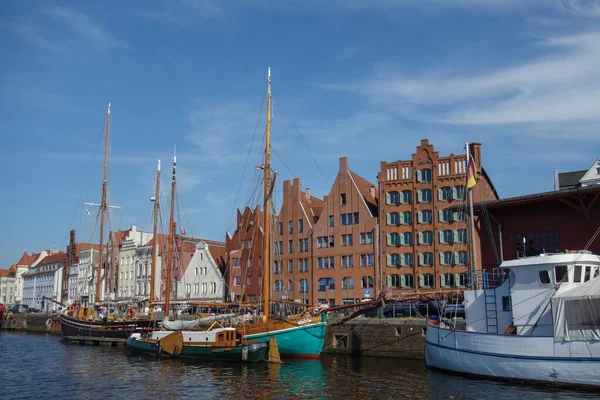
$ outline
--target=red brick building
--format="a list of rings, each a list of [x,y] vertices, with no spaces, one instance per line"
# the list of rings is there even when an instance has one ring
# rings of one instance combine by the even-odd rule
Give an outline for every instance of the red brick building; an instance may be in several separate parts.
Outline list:
[[[383,282],[393,289],[394,294],[405,292],[424,292],[446,288],[465,287],[467,283],[467,270],[473,268],[468,221],[466,178],[467,160],[464,154],[441,157],[425,138],[410,159],[391,162],[382,162],[378,176],[381,200],[379,210],[381,225],[381,255]],[[473,142],[470,146],[476,167],[478,183],[473,189],[473,201],[494,200],[499,198],[481,163],[481,144]],[[481,256],[478,252],[474,267],[481,269]],[[478,236],[476,237],[476,248],[480,248]],[[482,230],[478,225],[476,231]]]
[[[232,299],[232,293],[237,300],[256,302],[261,298],[262,259],[264,234],[263,225],[263,214],[257,206],[254,210],[246,207],[242,213],[238,209],[236,229],[231,237],[227,232],[225,245],[227,257],[227,266],[225,276],[225,280],[228,284],[229,291],[226,295],[228,300]]]

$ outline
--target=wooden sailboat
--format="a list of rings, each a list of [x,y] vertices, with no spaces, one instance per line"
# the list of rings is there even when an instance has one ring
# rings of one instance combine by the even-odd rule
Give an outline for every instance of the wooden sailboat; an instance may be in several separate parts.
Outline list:
[[[155,331],[148,335],[138,332],[131,334],[126,341],[126,345],[132,352],[141,354],[214,360],[248,362],[253,361],[264,361],[269,348],[268,344],[263,342],[247,343],[239,332],[234,328],[214,327],[219,324],[215,322],[206,330],[201,331],[183,330],[167,330]],[[168,320],[169,314],[171,290],[171,276],[174,236],[175,232],[174,211],[176,184],[176,156],[174,156],[173,173],[171,191],[171,206],[169,226],[168,259],[167,264],[165,306],[165,316]]]
[[[263,306],[262,321],[238,325],[237,330],[243,334],[246,340],[269,342],[271,338],[275,338],[281,355],[285,357],[318,358],[323,346],[326,330],[326,313],[314,315],[309,312],[290,316],[282,320],[271,318],[270,309],[271,302],[270,298],[271,286],[270,279],[271,269],[270,271],[272,249],[271,236],[271,208],[273,188],[271,162],[271,114],[272,110],[271,69],[268,67],[267,86],[267,101],[265,153],[265,161],[261,167],[264,171],[264,235],[265,239],[263,245]]]
[[[77,341],[81,343],[92,342],[92,343],[107,342],[111,343],[122,342],[135,330],[150,330],[157,329],[156,322],[152,320],[152,314],[138,319],[130,306],[120,307],[130,312],[123,312],[124,318],[119,317],[111,313],[109,306],[106,310],[106,315],[102,315],[99,308],[100,304],[100,293],[102,281],[102,266],[104,254],[104,228],[106,212],[109,207],[107,203],[107,190],[108,186],[107,175],[107,162],[111,117],[111,107],[109,102],[107,113],[106,122],[102,191],[101,203],[97,204],[100,214],[100,246],[98,266],[96,272],[96,282],[94,307],[81,307],[78,303],[74,303],[60,314],[61,332],[66,339]],[[160,171],[160,161],[159,163],[157,181],[157,194],[158,190]],[[158,204],[158,194],[155,205],[155,220]],[[156,219],[155,221],[155,236],[156,234]],[[155,250],[153,246],[153,253],[155,256]],[[154,270],[153,265],[152,274]]]

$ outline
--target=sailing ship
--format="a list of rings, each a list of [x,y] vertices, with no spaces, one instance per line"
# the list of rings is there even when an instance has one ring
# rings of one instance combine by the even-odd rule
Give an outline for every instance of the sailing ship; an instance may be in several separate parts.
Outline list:
[[[580,251],[566,251],[562,253],[536,255],[502,262],[499,267],[490,272],[483,271],[473,272],[471,289],[464,292],[465,322],[460,324],[444,321],[431,321],[427,324],[425,354],[428,367],[460,373],[500,379],[537,382],[547,384],[589,387],[596,389],[600,387],[600,291],[600,257],[584,249]],[[472,197],[470,192],[470,217],[473,222]],[[475,182],[470,181],[467,186],[470,191]],[[468,167],[469,179],[474,175]]]
[[[99,205],[100,220],[99,259],[96,274],[95,300],[94,307],[82,307],[77,303],[73,303],[61,313],[59,317],[62,335],[68,340],[78,341],[82,343],[90,342],[94,343],[107,342],[111,343],[124,342],[132,332],[140,330],[150,331],[158,328],[157,322],[152,313],[138,318],[135,314],[135,309],[127,305],[120,307],[129,311],[121,318],[111,312],[111,305],[107,303],[104,316],[100,309],[101,302],[100,295],[102,284],[102,266],[104,254],[104,227],[107,209],[112,206],[107,205],[107,191],[108,187],[107,174],[107,162],[111,117],[111,107],[109,102],[106,119],[104,158],[101,202]],[[158,195],[160,176],[160,161],[158,162],[157,181],[155,203],[155,236],[158,207]],[[152,269],[151,299],[153,298],[154,282],[154,265],[156,257],[156,241],[154,239]]]
[[[174,212],[176,185],[176,155],[174,158],[171,192],[171,207],[169,223],[168,255],[166,277],[166,286],[164,309],[165,319],[162,324],[163,330],[147,333],[135,332],[128,337],[125,343],[128,349],[134,353],[150,355],[178,357],[211,360],[248,362],[264,360],[269,349],[268,343],[260,342],[248,343],[235,328],[214,327],[219,324],[215,317],[211,317],[192,321],[169,321],[172,270],[173,246],[175,231]],[[190,328],[200,326],[208,321],[213,322],[207,330],[183,330],[184,326]]]
[[[264,164],[260,166],[264,173],[264,185],[263,210],[264,226],[263,257],[263,269],[262,278],[263,296],[261,320],[237,325],[238,331],[243,334],[246,340],[269,342],[272,338],[276,339],[280,355],[284,357],[319,358],[325,338],[327,322],[326,313],[315,313],[308,312],[289,316],[283,319],[273,318],[270,313],[271,309],[271,285],[270,281],[271,271],[271,257],[272,253],[271,230],[272,226],[271,216],[273,185],[271,162],[271,129],[272,111],[271,68],[268,68],[267,77],[267,103],[265,137],[265,152]]]

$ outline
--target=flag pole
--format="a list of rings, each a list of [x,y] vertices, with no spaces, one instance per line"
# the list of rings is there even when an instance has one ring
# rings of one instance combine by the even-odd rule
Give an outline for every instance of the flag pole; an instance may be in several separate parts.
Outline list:
[[[477,283],[476,257],[477,255],[475,239],[475,226],[474,221],[473,200],[472,187],[468,188],[469,175],[471,168],[471,163],[475,163],[470,153],[469,144],[467,141],[466,145],[467,159],[467,189],[469,193],[469,207],[470,219],[471,241],[471,267],[473,280],[472,281],[473,289],[476,289]],[[473,168],[473,172],[475,171]]]

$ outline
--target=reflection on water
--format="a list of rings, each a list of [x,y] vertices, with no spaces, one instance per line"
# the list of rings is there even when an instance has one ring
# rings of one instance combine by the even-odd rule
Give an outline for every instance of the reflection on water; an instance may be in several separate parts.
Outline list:
[[[538,387],[498,383],[485,380],[472,380],[426,369],[423,361],[322,355],[320,361],[296,361],[279,365],[260,363],[251,364],[217,363],[178,359],[161,359],[130,355],[123,347],[96,347],[64,344],[58,337],[10,332],[0,332],[0,352],[1,356],[0,379],[3,385],[0,397],[9,399],[18,398],[71,398],[86,399],[109,398],[138,398],[243,399],[255,398],[264,399],[330,398],[341,399],[564,399],[598,398],[598,394],[563,391],[555,392]]]

